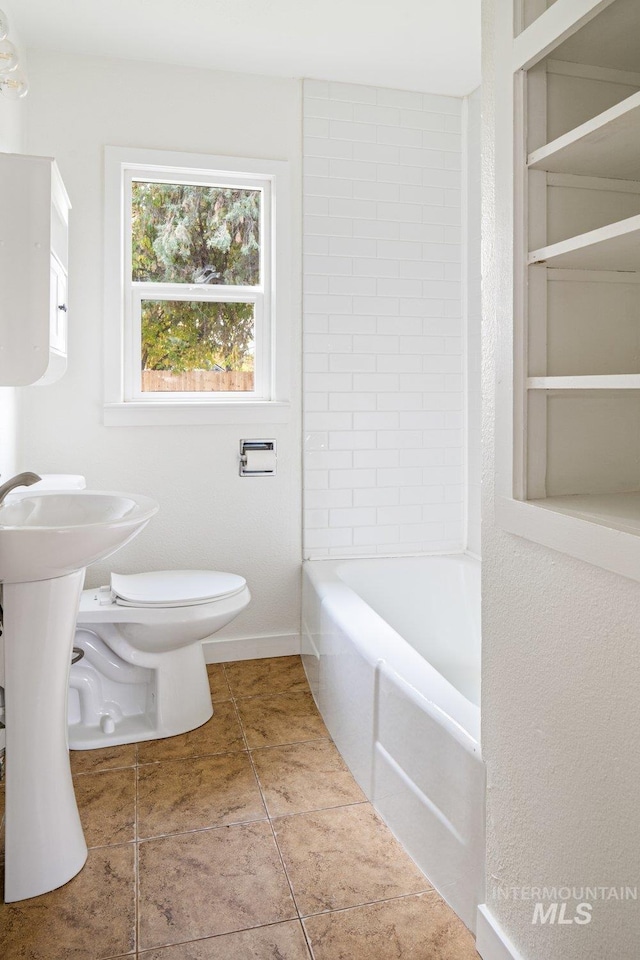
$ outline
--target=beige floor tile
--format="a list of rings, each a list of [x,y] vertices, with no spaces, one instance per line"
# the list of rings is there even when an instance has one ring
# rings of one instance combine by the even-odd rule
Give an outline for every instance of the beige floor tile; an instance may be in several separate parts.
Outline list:
[[[139,960],[311,960],[280,856],[279,847],[317,960],[478,960],[471,934],[428,883],[371,808],[334,746],[312,700],[299,656],[207,665],[215,715],[207,724],[182,736],[91,751],[71,751],[71,763],[81,817],[90,849],[88,863],[79,875],[59,890],[18,904],[0,904],[0,958],[6,960],[133,960],[135,941],[134,835],[137,807],[139,864]],[[277,832],[276,846],[262,795]]]
[[[280,693],[308,692],[309,689],[300,656],[286,656],[248,661],[241,661],[225,664],[225,671],[232,692],[235,697],[246,697],[270,695]]]
[[[297,920],[254,929],[146,952],[139,954],[139,960],[311,960],[300,923]]]
[[[274,820],[275,831],[300,914],[305,915],[334,910],[432,889],[428,881],[405,852],[368,803],[333,809]]]
[[[201,829],[220,825],[267,818],[257,781],[248,754],[238,753],[198,758],[167,761],[138,767],[138,837],[144,838]]]
[[[136,762],[136,744],[125,744],[93,750],[79,751],[70,750],[70,761],[72,774],[91,773],[109,769],[134,766]]]
[[[135,949],[134,844],[91,850],[86,865],[80,873],[63,887],[41,896],[11,904],[0,904],[0,956],[5,960],[101,960],[123,955]]]
[[[214,703],[231,699],[231,692],[226,677],[223,664],[207,664],[207,671],[212,698]]]
[[[249,747],[260,747],[330,737],[310,693],[294,693],[244,699],[238,701],[237,706],[247,742]]]
[[[335,913],[323,914],[306,919],[304,923],[316,960],[442,960],[478,960],[473,937],[464,925],[442,899],[433,893],[359,907]]]
[[[78,776],[74,780],[74,788],[86,841],[89,847],[131,842],[135,839],[136,770],[132,767]]]
[[[244,740],[234,704],[230,701],[215,704],[213,717],[205,724],[184,734],[168,738],[146,741],[138,745],[138,763],[140,764],[159,761],[240,751],[245,749]]]
[[[4,862],[5,838],[5,792],[4,783],[0,783],[0,867]]]
[[[327,739],[260,749],[251,752],[270,816],[281,816],[362,802],[366,799],[333,743]]]
[[[139,920],[140,950],[188,941],[295,918],[296,913],[270,826],[267,822],[255,822],[142,842],[139,846]]]

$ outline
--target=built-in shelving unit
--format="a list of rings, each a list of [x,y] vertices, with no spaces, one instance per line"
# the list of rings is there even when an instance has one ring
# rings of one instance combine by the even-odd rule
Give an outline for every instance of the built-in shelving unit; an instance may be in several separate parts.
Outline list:
[[[528,390],[630,390],[640,389],[640,374],[622,374],[620,375],[602,375],[531,377],[527,379],[526,386]]]
[[[513,44],[514,138],[510,154],[515,157],[513,470],[512,497],[501,498],[498,510],[510,530],[574,554],[640,579],[640,0],[513,0],[515,32]]]
[[[585,176],[621,179],[640,180],[640,96],[639,92],[531,153],[528,159],[528,169]]]
[[[548,498],[532,502],[547,509],[582,518],[624,532],[640,536],[640,492],[633,492],[615,494],[571,495]]]
[[[545,263],[553,267],[579,270],[633,272],[640,270],[640,214],[621,221],[613,223],[530,252],[528,259],[528,264]]]

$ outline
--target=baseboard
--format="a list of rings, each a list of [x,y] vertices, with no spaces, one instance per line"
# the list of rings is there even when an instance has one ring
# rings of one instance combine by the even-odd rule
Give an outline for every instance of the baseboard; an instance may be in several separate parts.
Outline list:
[[[219,663],[240,660],[247,660],[300,654],[301,643],[299,634],[288,635],[269,635],[258,637],[219,640],[211,639],[203,642],[203,649],[206,663]]]
[[[499,924],[488,909],[486,904],[480,904],[477,911],[476,934],[476,949],[483,960],[525,960],[516,949],[504,933]]]

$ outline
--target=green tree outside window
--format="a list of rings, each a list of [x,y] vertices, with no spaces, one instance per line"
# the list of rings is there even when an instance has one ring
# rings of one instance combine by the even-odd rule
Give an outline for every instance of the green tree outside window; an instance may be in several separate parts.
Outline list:
[[[144,282],[239,286],[254,286],[260,283],[260,222],[261,194],[259,190],[143,182],[133,182],[132,187],[132,280]],[[142,305],[142,369],[171,371],[177,374],[192,370],[254,371],[254,307],[253,303],[145,299]]]

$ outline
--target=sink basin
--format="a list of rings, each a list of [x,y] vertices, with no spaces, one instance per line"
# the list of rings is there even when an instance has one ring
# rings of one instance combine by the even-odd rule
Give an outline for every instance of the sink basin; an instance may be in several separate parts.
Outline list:
[[[67,493],[47,492],[22,495],[0,506],[0,582],[15,583],[52,579],[74,572],[110,555],[135,536],[158,510],[158,504],[148,497],[123,493],[81,490]]]

